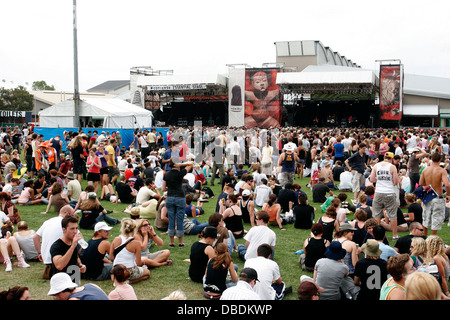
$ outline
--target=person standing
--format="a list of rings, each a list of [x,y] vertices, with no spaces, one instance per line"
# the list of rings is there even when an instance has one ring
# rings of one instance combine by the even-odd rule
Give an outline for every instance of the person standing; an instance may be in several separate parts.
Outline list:
[[[407,167],[409,174],[410,184],[410,188],[409,192],[412,193],[414,192],[416,188],[416,183],[418,186],[420,179],[420,167],[421,159],[428,154],[427,153],[424,149],[423,149],[419,147],[414,147],[414,148],[407,150],[410,155]]]
[[[278,165],[281,166],[281,172],[279,178],[281,187],[285,187],[284,186],[289,183],[293,185],[295,176],[296,162],[300,162],[299,161],[298,155],[294,152],[296,148],[295,145],[287,143],[284,147],[284,152],[281,153],[278,161]]]
[[[439,229],[440,231],[445,218],[445,199],[443,193],[443,185],[445,185],[446,191],[450,190],[450,184],[448,178],[447,172],[444,168],[440,167],[441,156],[437,151],[430,156],[432,161],[430,165],[424,169],[420,177],[419,185],[426,189],[432,189],[430,192],[434,198],[429,201],[423,201],[423,220],[422,224],[424,228],[424,235],[428,236],[428,229],[431,229],[431,235],[436,235]]]
[[[352,190],[354,194],[354,200],[357,200],[360,192],[361,186],[364,186],[364,174],[366,166],[367,161],[365,152],[366,148],[366,144],[360,142],[358,152],[355,152],[354,154],[344,161],[348,169],[353,175],[352,182]]]
[[[175,227],[176,224],[176,235],[179,241],[179,248],[184,246],[183,240],[184,230],[183,226],[186,204],[185,194],[182,186],[184,177],[191,169],[193,165],[193,162],[188,162],[180,163],[179,157],[172,157],[169,161],[169,165],[171,169],[164,174],[162,189],[163,192],[167,191],[166,206],[169,220],[168,233],[170,240],[169,246],[174,247]]]
[[[212,172],[210,181],[210,185],[213,186],[215,185],[216,172],[219,170],[219,175],[221,183],[224,176],[224,164],[226,155],[225,148],[221,145],[221,141],[218,137],[214,141],[214,145],[211,151],[211,154],[213,159]]]
[[[394,156],[392,152],[385,152],[384,159],[382,162],[378,162],[372,169],[370,177],[370,182],[376,184],[376,188],[372,206],[373,217],[380,223],[384,215],[382,210],[385,209],[387,217],[389,218],[393,234],[393,239],[395,240],[399,238],[397,224],[397,212],[398,206],[395,188],[398,183],[398,174],[396,168],[392,164],[392,160]]]

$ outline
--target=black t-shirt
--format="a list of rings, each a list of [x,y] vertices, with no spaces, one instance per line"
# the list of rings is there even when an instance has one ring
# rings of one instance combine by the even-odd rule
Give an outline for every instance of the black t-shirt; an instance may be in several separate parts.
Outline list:
[[[188,270],[189,276],[192,281],[202,283],[205,273],[207,265],[209,258],[204,252],[209,245],[198,241],[191,246],[190,261],[191,263]],[[178,170],[173,170],[176,171]]]
[[[71,246],[64,243],[61,239],[57,239],[53,244],[50,249],[50,252],[52,260],[52,275],[59,272],[67,272],[67,267],[72,266],[78,266],[78,248],[76,248],[73,252],[71,257],[67,265],[61,270],[57,270],[55,266],[54,267],[53,259],[54,257],[60,255],[62,256],[66,254],[70,247]]]
[[[237,181],[235,177],[233,176],[228,175],[230,174],[225,174],[222,179],[221,185],[222,183],[222,190],[223,188],[226,184],[232,183],[230,184],[236,185]]]
[[[78,165],[84,159],[81,159],[81,156],[84,155],[84,150],[82,146],[80,145],[73,149],[72,150],[72,155],[74,166]]]
[[[9,146],[11,143],[11,139],[10,135],[6,134],[3,139],[3,142],[5,146]]]
[[[283,189],[280,185],[275,185],[273,189],[272,188],[272,192],[278,196],[279,192],[279,191]]]
[[[128,180],[130,184],[130,187],[135,189],[135,190],[139,191],[140,188],[144,185],[144,181],[140,177],[136,176],[131,176]]]
[[[412,240],[415,236],[410,234],[401,237],[397,240],[394,246],[394,247],[398,249],[398,253],[401,254],[405,254],[403,253],[410,254],[410,248]],[[421,237],[425,239],[427,238],[423,236],[422,236]]]
[[[326,185],[322,183],[318,183],[314,185],[312,190],[313,198],[313,202],[318,203],[322,203],[326,201],[326,194],[330,192],[330,190],[327,185]]]
[[[187,172],[183,167],[183,169],[177,170],[171,170],[165,173],[163,180],[166,181],[167,192],[167,196],[170,197],[180,197],[184,198],[186,196],[182,187],[183,179]]]
[[[143,172],[145,177],[148,178],[154,178],[154,172],[153,168],[149,167],[145,169],[144,170]]]
[[[18,145],[20,142],[22,134],[20,133],[15,133],[12,137],[12,143],[16,145]]]
[[[90,210],[82,210],[81,215],[79,226],[84,229],[93,229],[95,225],[97,219],[99,215],[104,209],[101,205],[97,208],[93,208]]]
[[[285,213],[289,211],[289,202],[292,201],[294,206],[297,202],[297,199],[294,190],[282,189],[278,192],[277,201],[277,202],[281,207],[281,211]]]
[[[132,190],[130,186],[129,185],[122,182],[117,182],[116,185],[116,191],[121,202],[124,203],[132,203],[135,199],[135,198],[132,194]]]
[[[403,214],[402,210],[399,207],[397,210],[397,225],[405,224],[406,222],[406,221]]]
[[[301,204],[299,205],[294,206],[293,211],[293,212],[295,219],[294,227],[300,229],[311,229],[314,213],[314,209],[311,205]]]
[[[412,203],[408,208],[408,212],[413,212],[414,214],[414,221],[418,222],[422,224],[423,220],[422,215],[423,210],[420,204],[416,203]]]
[[[345,171],[345,168],[342,166],[335,166],[332,170],[333,177],[334,181],[340,181],[340,174]]]
[[[388,275],[387,268],[387,262],[382,259],[376,259],[376,260],[364,258],[356,263],[355,268],[354,276],[356,276],[360,279],[361,283],[360,290],[356,300],[380,300],[380,291],[382,286],[387,279]]]

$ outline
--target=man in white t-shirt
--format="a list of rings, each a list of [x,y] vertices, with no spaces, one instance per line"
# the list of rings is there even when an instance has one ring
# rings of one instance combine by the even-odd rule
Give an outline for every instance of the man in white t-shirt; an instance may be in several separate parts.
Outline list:
[[[163,180],[165,172],[165,170],[160,170],[156,173],[155,180],[155,184],[158,189],[160,189],[162,188]]]
[[[345,135],[345,137],[342,141],[342,143],[344,146],[344,154],[345,158],[348,158],[350,156],[349,151],[350,145],[351,147],[352,140],[347,132]]]
[[[269,196],[273,193],[271,188],[267,185],[268,180],[263,178],[260,183],[255,189],[255,204],[256,206],[261,207],[269,200]]]
[[[136,197],[136,203],[142,204],[143,203],[153,198],[157,200],[161,197],[160,193],[156,186],[154,182],[154,179],[150,177],[145,180],[145,186],[144,186],[140,188]]]
[[[82,189],[80,182],[76,179],[74,179],[74,175],[72,171],[69,171],[66,176],[67,194],[69,197],[70,201],[70,205],[74,208],[78,202]]]
[[[276,235],[274,231],[270,229],[267,225],[269,220],[269,214],[265,211],[259,211],[256,215],[255,222],[256,220],[256,226],[252,227],[244,237],[246,241],[245,245],[242,244],[238,246],[239,257],[245,261],[249,259],[257,257],[257,249],[261,244],[265,243],[269,245],[273,249],[276,243]]]
[[[63,233],[61,222],[63,218],[70,214],[74,214],[74,210],[69,204],[60,209],[58,216],[49,219],[44,222],[34,235],[33,240],[35,248],[39,255],[39,259],[46,265],[46,268],[51,268],[52,261],[51,258],[50,249],[53,243],[57,240],[62,237]]]
[[[257,272],[259,281],[255,283],[253,290],[259,295],[262,300],[281,300],[287,292],[292,291],[292,286],[286,293],[286,288],[281,276],[280,270],[278,264],[274,261],[270,259],[270,257],[273,251],[271,247],[267,244],[261,244],[257,250],[257,257],[246,260],[243,268],[254,268]]]

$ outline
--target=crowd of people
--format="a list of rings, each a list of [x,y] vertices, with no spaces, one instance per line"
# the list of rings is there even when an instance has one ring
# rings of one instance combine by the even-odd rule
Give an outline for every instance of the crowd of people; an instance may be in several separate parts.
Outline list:
[[[305,240],[299,256],[299,269],[312,273],[312,277],[301,277],[297,292],[299,300],[374,300],[449,299],[450,250],[439,235],[448,218],[449,158],[448,131],[436,129],[299,128],[190,128],[171,127],[165,136],[152,129],[136,129],[130,146],[124,145],[119,131],[65,132],[48,140],[26,127],[5,128],[0,136],[1,157],[1,257],[6,265],[5,272],[12,272],[12,257],[17,256],[17,267],[29,268],[27,261],[41,261],[46,266],[43,277],[50,280],[50,294],[60,299],[137,299],[131,284],[150,278],[150,268],[172,265],[169,249],[154,251],[152,246],[163,246],[164,242],[154,230],[168,234],[169,248],[185,246],[184,237],[192,234],[200,238],[190,248],[189,273],[190,280],[203,284],[205,298],[226,300],[245,299],[280,300],[292,292],[292,286],[286,286],[275,258],[278,228],[283,235],[287,225],[311,231],[311,236]],[[46,209],[41,214],[57,213],[34,232],[20,216],[21,207],[44,204]],[[112,280],[116,288],[108,295],[94,284],[81,285],[67,275],[75,269],[82,278],[91,281]],[[118,221],[101,205],[104,201],[128,204],[124,212],[130,216]],[[17,287],[2,293],[1,297],[29,297],[28,288]],[[85,244],[78,228],[94,231],[94,236]],[[120,224],[120,234],[110,242],[107,237],[113,226]],[[230,256],[235,251],[245,266],[240,272]],[[202,204],[216,200],[215,212],[205,212]],[[306,180],[312,195],[312,200],[297,182]],[[208,215],[207,222],[200,222],[198,216]],[[212,189],[218,183],[220,193],[215,195]],[[245,244],[237,244],[236,239],[243,239]],[[250,224],[250,229],[245,231],[244,224]]]

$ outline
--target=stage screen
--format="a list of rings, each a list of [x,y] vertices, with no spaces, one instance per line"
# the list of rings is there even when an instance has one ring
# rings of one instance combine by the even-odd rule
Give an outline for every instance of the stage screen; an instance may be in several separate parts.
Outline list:
[[[257,68],[259,69],[245,69],[245,117],[244,122],[246,127],[261,127],[265,128],[272,127],[280,127],[281,123],[282,107],[282,96],[280,93],[280,86],[276,84],[276,77],[280,69]]]
[[[402,116],[402,85],[403,79],[402,70],[403,70],[401,65],[381,65],[380,68],[380,119],[385,120],[400,120]]]

